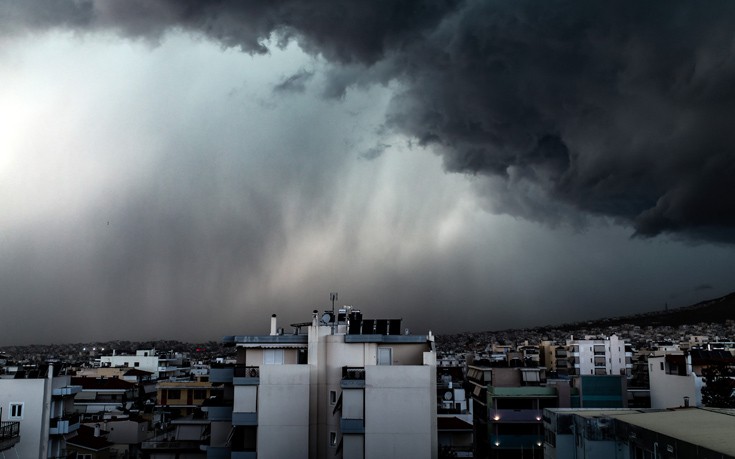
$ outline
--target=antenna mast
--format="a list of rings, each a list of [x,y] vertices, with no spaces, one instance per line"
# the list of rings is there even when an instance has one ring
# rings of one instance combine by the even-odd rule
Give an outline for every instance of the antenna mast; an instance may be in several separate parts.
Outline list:
[[[336,323],[335,306],[335,302],[337,301],[338,297],[338,292],[330,292],[330,300],[332,304],[332,334],[334,334],[335,330]]]

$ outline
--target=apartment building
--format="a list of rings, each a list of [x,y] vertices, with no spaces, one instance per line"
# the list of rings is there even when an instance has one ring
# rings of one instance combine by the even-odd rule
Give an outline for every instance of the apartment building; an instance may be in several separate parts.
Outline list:
[[[8,454],[22,458],[37,458],[44,459],[66,456],[66,436],[74,434],[80,425],[80,416],[74,412],[73,398],[82,388],[71,385],[69,376],[59,376],[53,365],[43,365],[34,377],[7,379],[0,379],[0,425],[3,429],[0,435],[0,446],[4,445],[9,448]]]
[[[480,365],[469,365],[467,375],[473,402],[473,432],[475,444],[475,458],[508,458],[523,457],[524,453],[531,455],[542,455],[543,430],[541,420],[541,414],[544,408],[560,406],[559,396],[561,392],[563,399],[562,406],[569,404],[570,388],[569,381],[561,381],[558,389],[555,381],[545,387],[540,383],[547,383],[544,375],[545,369],[537,367],[523,368],[495,367]]]
[[[233,368],[212,368],[209,380],[214,383],[226,382],[222,403],[211,403],[206,407],[211,425],[211,438],[206,457],[271,458],[437,458],[436,358],[433,335],[404,335],[400,319],[365,319],[358,310],[346,306],[335,313],[314,311],[310,322],[293,324],[294,334],[285,334],[277,327],[275,315],[271,319],[271,333],[265,336],[228,336],[223,342],[237,347],[237,365]]]
[[[154,349],[136,350],[135,355],[118,355],[114,350],[112,355],[102,356],[99,359],[99,365],[102,367],[134,368],[152,373],[154,379],[172,379],[187,375],[190,369],[188,360],[183,355],[174,353],[170,354],[159,353]]]
[[[580,340],[571,339],[567,341],[566,345],[570,361],[569,370],[569,375],[624,375],[631,378],[632,372],[632,347],[614,334],[608,337],[597,338],[587,337]]]

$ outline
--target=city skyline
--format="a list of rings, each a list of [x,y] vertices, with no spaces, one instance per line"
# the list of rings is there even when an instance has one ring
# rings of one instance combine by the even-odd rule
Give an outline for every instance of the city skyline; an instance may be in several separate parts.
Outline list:
[[[223,1],[187,5],[161,0],[119,7],[112,2],[0,2],[0,310],[6,325],[0,345],[126,339],[205,340],[264,329],[263,318],[275,312],[283,323],[300,322],[314,309],[329,308],[329,291],[339,291],[339,304],[351,304],[376,317],[402,317],[411,331],[443,333],[545,325],[688,305],[732,292],[734,201],[729,184],[734,161],[732,24],[735,6],[728,3],[588,5],[574,2],[422,2],[382,3],[346,10],[329,3],[276,2],[258,7]]]

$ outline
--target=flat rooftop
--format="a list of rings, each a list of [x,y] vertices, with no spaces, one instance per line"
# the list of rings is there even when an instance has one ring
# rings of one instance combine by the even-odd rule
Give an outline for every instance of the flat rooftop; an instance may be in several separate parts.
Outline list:
[[[735,409],[685,408],[670,410],[626,409],[548,409],[550,411],[562,414],[572,414],[587,418],[600,417],[610,417],[632,425],[714,451],[731,456],[735,456]]]

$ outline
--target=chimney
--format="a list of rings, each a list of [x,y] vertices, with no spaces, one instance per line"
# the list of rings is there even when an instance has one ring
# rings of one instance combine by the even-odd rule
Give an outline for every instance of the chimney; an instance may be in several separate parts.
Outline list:
[[[270,331],[270,336],[275,336],[278,334],[277,325],[277,316],[276,314],[272,314],[271,320]]]

